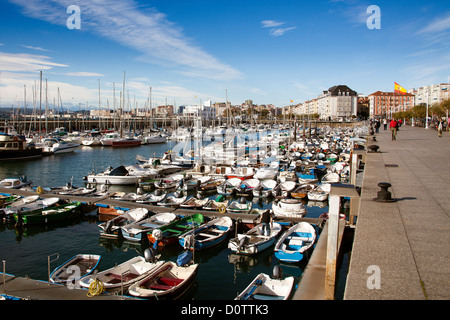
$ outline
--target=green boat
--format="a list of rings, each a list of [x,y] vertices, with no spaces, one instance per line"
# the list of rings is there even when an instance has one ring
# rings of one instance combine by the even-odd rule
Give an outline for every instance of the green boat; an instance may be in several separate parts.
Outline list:
[[[46,224],[59,221],[65,220],[76,216],[80,212],[81,202],[74,202],[60,205],[56,205],[48,208],[35,210],[25,214],[13,214],[17,225],[24,224],[22,225],[39,224]]]
[[[148,233],[147,236],[150,242],[154,244],[156,241],[159,248],[161,248],[179,243],[178,237],[195,228],[203,224],[204,222],[204,216],[201,214],[192,214],[194,215],[187,216],[161,227],[153,230],[153,231]],[[157,240],[153,235],[160,234],[156,236]]]

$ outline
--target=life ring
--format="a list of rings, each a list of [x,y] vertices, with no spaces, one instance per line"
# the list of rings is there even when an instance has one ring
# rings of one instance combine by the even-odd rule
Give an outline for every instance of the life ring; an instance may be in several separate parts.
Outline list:
[[[226,212],[226,208],[225,205],[219,205],[218,209],[219,213],[224,214]]]
[[[42,187],[40,186],[38,186],[36,190],[36,193],[39,194],[39,195],[44,193],[44,191]]]

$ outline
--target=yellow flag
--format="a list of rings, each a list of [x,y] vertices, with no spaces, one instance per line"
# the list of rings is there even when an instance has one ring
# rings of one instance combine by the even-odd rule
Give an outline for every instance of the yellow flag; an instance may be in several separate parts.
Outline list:
[[[408,93],[407,92],[407,90],[405,89],[397,83],[395,81],[394,84],[394,92],[404,94]]]

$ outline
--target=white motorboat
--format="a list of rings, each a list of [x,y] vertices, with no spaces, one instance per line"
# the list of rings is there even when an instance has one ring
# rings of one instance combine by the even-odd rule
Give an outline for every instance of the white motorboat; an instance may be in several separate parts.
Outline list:
[[[268,167],[262,167],[256,170],[256,174],[252,177],[261,180],[266,180],[270,179],[275,180],[278,174],[279,167],[279,163],[275,161],[272,161]]]
[[[88,183],[97,184],[120,185],[138,185],[140,179],[155,179],[158,173],[155,169],[142,169],[136,165],[126,167],[120,166],[114,169],[112,167],[108,167],[105,171],[97,174],[92,173],[85,177]]]
[[[27,179],[27,177],[23,176],[24,177],[16,178],[6,178],[0,181],[0,187],[2,188],[15,189],[19,189],[23,187],[28,186],[32,184],[32,181]]]
[[[70,142],[69,142],[59,139],[52,138],[50,139],[46,139],[44,140],[42,149],[43,153],[48,154],[58,154],[69,153],[74,152],[77,147],[81,144]]]
[[[271,196],[272,196],[272,190],[277,186],[277,182],[274,180],[269,179],[267,180],[263,180],[258,187],[254,188],[252,192],[254,197],[260,197],[267,198]]]
[[[146,218],[148,214],[148,210],[144,208],[134,208],[110,220],[103,222],[98,225],[99,231],[101,236],[105,237],[114,238],[121,236],[121,227],[122,227],[128,224],[140,221]]]
[[[282,199],[278,201],[273,203],[272,204],[272,209],[275,216],[282,217],[302,217],[307,214],[307,209],[301,201],[297,199]]]

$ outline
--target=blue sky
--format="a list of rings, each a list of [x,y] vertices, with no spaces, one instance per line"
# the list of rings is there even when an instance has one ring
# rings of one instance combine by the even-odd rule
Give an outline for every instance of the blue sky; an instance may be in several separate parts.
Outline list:
[[[142,107],[147,99],[152,87],[152,105],[168,103],[178,105],[199,103],[206,100],[225,101],[227,92],[231,104],[239,104],[248,98],[259,104],[273,104],[278,107],[315,98],[324,90],[334,85],[345,84],[357,92],[367,95],[376,91],[393,91],[394,81],[408,89],[435,83],[447,82],[450,75],[450,6],[447,1],[373,1],[341,0],[296,1],[290,0],[266,1],[240,0],[215,1],[197,0],[188,1],[172,0],[139,1],[135,0],[0,0],[0,104],[9,106],[22,104],[25,85],[27,92],[27,105],[31,107],[33,87],[38,92],[40,69],[48,84],[48,100],[52,106],[59,87],[63,104],[98,107],[98,85],[100,80],[101,106],[113,106],[113,83],[115,83],[117,106],[125,70],[127,100]],[[66,23],[71,14],[66,11],[71,4],[80,7],[81,29],[68,29]],[[381,13],[381,29],[368,29],[367,22],[372,13],[366,10],[371,5],[379,6]]]

